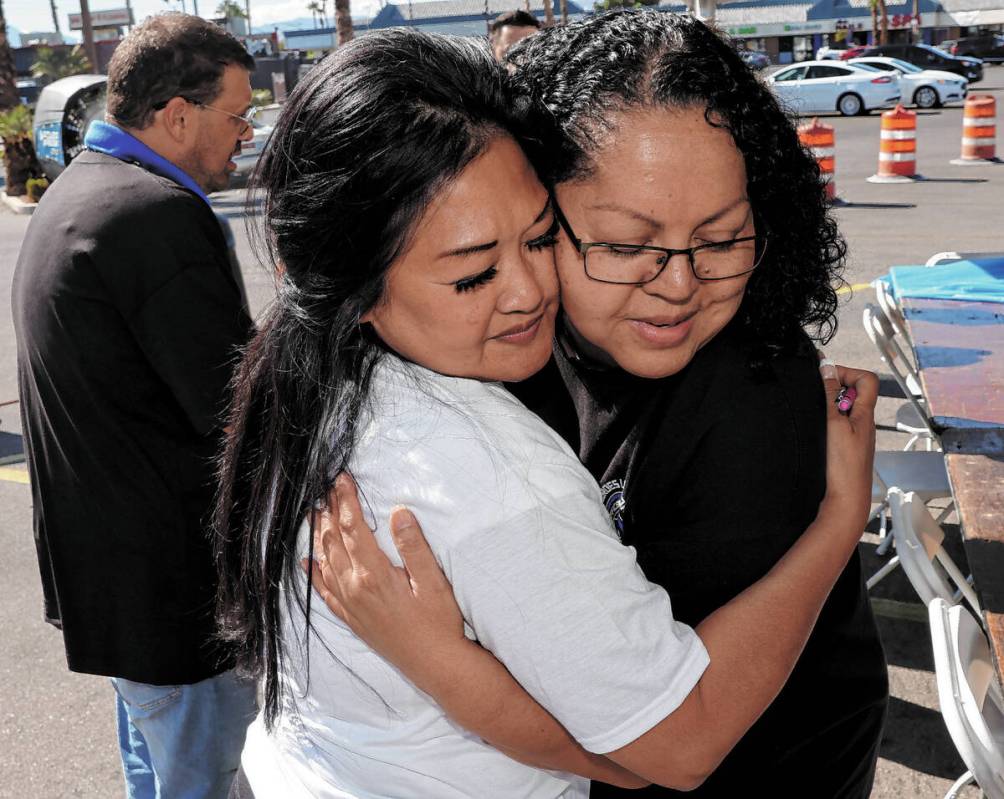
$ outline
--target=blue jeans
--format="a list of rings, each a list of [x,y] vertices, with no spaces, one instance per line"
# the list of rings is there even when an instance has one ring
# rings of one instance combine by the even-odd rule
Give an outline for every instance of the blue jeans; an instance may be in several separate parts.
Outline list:
[[[117,694],[118,734],[128,799],[225,799],[239,764],[247,727],[257,714],[254,684],[237,679],[232,670],[191,685],[157,686],[113,677],[112,682]]]

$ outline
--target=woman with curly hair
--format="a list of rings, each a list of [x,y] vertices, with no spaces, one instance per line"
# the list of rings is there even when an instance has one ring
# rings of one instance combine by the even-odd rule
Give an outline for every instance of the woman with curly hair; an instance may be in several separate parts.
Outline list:
[[[826,512],[841,471],[827,438],[828,401],[819,382],[813,337],[826,342],[835,330],[836,293],[846,248],[826,207],[817,169],[778,104],[722,38],[692,18],[645,11],[612,13],[541,33],[517,45],[508,57],[545,154],[537,163],[564,233],[555,250],[563,307],[557,326],[554,360],[542,373],[511,390],[565,438],[600,485],[605,505],[624,544],[633,546],[647,578],[667,589],[675,620],[694,626],[710,654],[710,665],[674,713],[651,713],[647,732],[616,749],[585,739],[533,680],[524,685],[587,748],[661,786],[700,788],[689,795],[729,798],[763,790],[777,796],[866,797],[870,792],[888,693],[885,662],[853,545],[791,573]],[[355,631],[448,709],[490,718],[472,731],[498,744],[490,717],[500,692],[519,708],[504,677],[479,672],[465,656],[458,614],[447,591],[415,591],[413,586],[440,578],[423,570],[432,561],[414,524],[398,537],[407,545],[410,575],[393,569],[374,546],[350,494],[341,489],[342,523],[324,514],[325,556],[314,585]],[[629,684],[640,668],[625,648],[617,677]],[[524,682],[511,653],[489,641],[486,645]],[[532,757],[533,747],[514,740],[504,749],[515,757]],[[619,796],[624,789],[595,782],[591,797]],[[669,787],[652,786],[643,795],[676,796]],[[457,590],[463,616],[470,619],[466,592]],[[455,651],[443,629],[455,633]]]

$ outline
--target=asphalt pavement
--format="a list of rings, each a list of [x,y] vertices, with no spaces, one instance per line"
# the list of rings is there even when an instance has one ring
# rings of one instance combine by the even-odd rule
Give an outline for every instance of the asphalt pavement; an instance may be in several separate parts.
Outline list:
[[[113,694],[106,679],[67,672],[59,633],[42,622],[41,597],[31,531],[30,493],[22,466],[0,468],[0,586],[0,799],[121,796],[122,790],[116,747]],[[906,185],[878,185],[865,181],[878,166],[879,116],[820,118],[836,130],[836,193],[845,203],[835,211],[850,248],[837,334],[825,350],[839,362],[882,371],[878,357],[861,326],[862,308],[874,298],[867,284],[894,264],[923,263],[933,252],[1004,251],[1000,214],[1004,193],[1004,164],[960,167],[948,163],[959,154],[963,111],[958,107],[918,112],[918,172],[927,179]],[[925,612],[900,574],[893,574],[873,592],[889,664],[893,697],[872,797],[941,797],[964,768],[946,733],[939,713]],[[269,272],[255,262],[245,231],[244,190],[233,189],[213,196],[214,206],[231,220],[253,312],[260,313],[273,294]],[[15,347],[9,302],[0,302],[0,431],[20,432],[16,407],[2,407],[2,402],[16,398]],[[0,207],[0,292],[6,298],[28,218],[12,215]],[[988,67],[986,79],[972,90],[1004,99],[1004,67]],[[868,534],[860,549],[871,572],[881,564],[874,554],[875,536]],[[879,431],[879,448],[900,449],[906,441],[900,433]],[[892,423],[897,401],[888,398],[880,403],[879,424]],[[950,523],[948,545],[959,560],[964,560],[956,530]],[[961,796],[976,797],[978,792],[970,787]],[[807,785],[803,796],[813,797],[812,786]]]

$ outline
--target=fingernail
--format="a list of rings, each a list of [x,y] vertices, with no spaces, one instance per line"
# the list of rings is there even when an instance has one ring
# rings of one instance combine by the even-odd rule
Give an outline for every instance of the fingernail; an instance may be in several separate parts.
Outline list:
[[[391,523],[392,531],[396,533],[404,531],[410,527],[414,527],[416,523],[415,518],[411,511],[404,507],[398,506],[393,509],[391,515]]]

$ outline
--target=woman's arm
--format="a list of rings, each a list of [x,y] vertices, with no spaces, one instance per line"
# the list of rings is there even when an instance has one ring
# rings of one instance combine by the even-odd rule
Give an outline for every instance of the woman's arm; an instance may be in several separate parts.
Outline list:
[[[340,508],[337,523],[327,509],[315,513],[316,563],[304,562],[314,586],[327,605],[357,633],[367,630],[366,643],[405,672],[417,687],[434,698],[451,719],[515,760],[540,768],[564,771],[627,788],[645,787],[648,783],[606,757],[586,752],[558,722],[528,694],[492,654],[464,636],[463,620],[450,586],[410,511],[400,508],[393,512],[389,528],[405,568],[394,567],[366,527],[352,481],[344,475],[338,477],[331,504]],[[376,608],[395,609],[396,621],[409,631],[407,635],[379,623],[367,612]],[[366,603],[355,601],[362,590],[368,598]]]
[[[697,629],[712,661],[692,692],[674,712],[630,744],[606,755],[610,760],[652,782],[683,789],[695,787],[707,777],[777,695],[798,658],[826,598],[860,537],[870,504],[877,379],[871,374],[843,368],[838,376],[824,379],[828,400],[827,493],[815,522],[765,577],[707,618]],[[490,656],[472,655],[474,644],[463,638],[460,618],[443,575],[434,590],[421,588],[435,562],[415,521],[407,519],[394,539],[409,552],[415,569],[388,571],[392,566],[373,568],[383,555],[348,498],[343,480],[337,495],[341,518],[324,531],[319,551],[327,553],[327,561],[313,582],[327,586],[325,600],[362,637],[440,703],[451,717],[503,750],[531,763],[537,746],[556,752],[547,725],[531,727],[542,736],[532,741],[498,715],[499,706],[492,694],[497,690],[515,705],[534,700],[520,697],[507,671]],[[841,383],[857,387],[858,399],[848,418],[839,415],[833,402]],[[485,669],[475,679],[466,668]],[[451,612],[454,616],[447,626],[442,619]],[[416,583],[409,570],[423,575]],[[464,660],[465,668],[457,668],[457,657]]]

